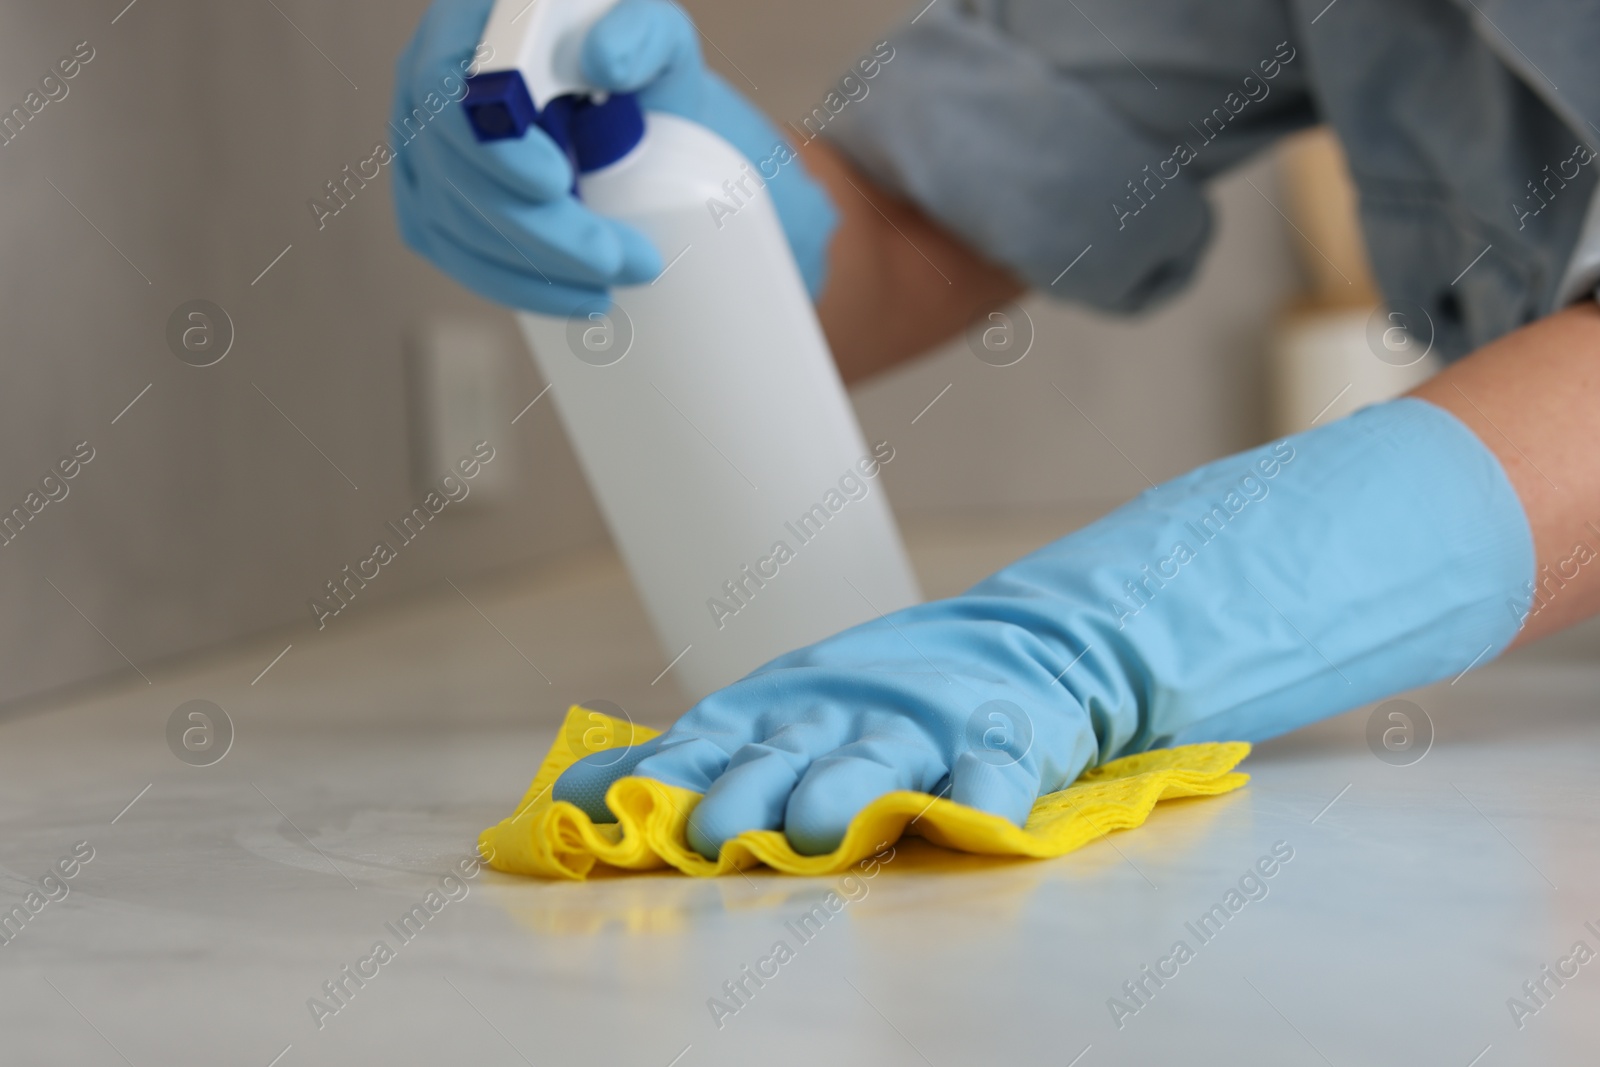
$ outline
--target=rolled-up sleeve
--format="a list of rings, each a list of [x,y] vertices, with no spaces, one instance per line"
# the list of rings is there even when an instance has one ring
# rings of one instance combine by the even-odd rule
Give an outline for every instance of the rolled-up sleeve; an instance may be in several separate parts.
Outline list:
[[[1287,131],[1315,122],[1305,68],[1288,16],[1278,0],[1177,0],[1129,5],[1118,0],[991,0],[938,0],[888,38],[893,51],[863,98],[844,108],[821,132],[878,183],[910,200],[981,253],[1042,291],[1111,311],[1141,311],[1184,286],[1200,260],[1212,230],[1212,214],[1203,191],[1205,181]]]

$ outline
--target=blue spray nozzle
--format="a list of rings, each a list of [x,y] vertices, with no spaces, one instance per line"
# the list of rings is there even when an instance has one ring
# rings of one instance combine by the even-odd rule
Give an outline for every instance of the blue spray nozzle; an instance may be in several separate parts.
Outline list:
[[[568,156],[578,173],[588,173],[609,165],[624,157],[644,137],[644,120],[635,93],[615,93],[600,99],[577,93],[562,94],[550,100],[542,110],[535,106],[520,72],[513,70],[480,74],[468,79],[468,94],[462,102],[475,135],[482,142],[521,138],[531,126],[539,126]]]
[[[463,102],[470,125],[479,141],[485,142],[522,137],[530,125],[538,123],[539,115],[521,73],[515,70],[502,70],[475,75],[467,79],[468,91]]]

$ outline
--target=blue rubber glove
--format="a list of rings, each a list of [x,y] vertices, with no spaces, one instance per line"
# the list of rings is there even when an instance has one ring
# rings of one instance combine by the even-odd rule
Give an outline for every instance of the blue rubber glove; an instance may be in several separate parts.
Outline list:
[[[1221,739],[1259,740],[1412,687],[1453,676],[1505,649],[1520,626],[1517,608],[1534,569],[1532,538],[1519,501],[1495,457],[1455,417],[1421,400],[1405,399],[1369,408],[1339,422],[1228,458],[1146,492],[1105,518],[1011,565],[963,595],[902,610],[780,658],[700,702],[666,733],[619,759],[614,751],[580,761],[558,779],[553,794],[608,822],[603,793],[613,779],[631,772],[706,794],[689,820],[689,843],[710,858],[727,839],[747,829],[783,829],[797,851],[815,855],[835,848],[853,816],[879,795],[899,788],[939,794],[1021,824],[1037,796],[1069,785],[1086,767],[1147,748]]]
[[[399,230],[409,246],[466,287],[497,303],[546,314],[570,314],[602,297],[610,286],[646,283],[662,270],[661,254],[636,229],[591,213],[571,193],[574,177],[567,157],[543,131],[532,127],[522,139],[479,143],[459,105],[461,80],[486,23],[492,0],[435,0],[397,64],[393,127],[422,131],[397,152],[394,191]],[[804,171],[777,130],[733,89],[703,66],[696,31],[686,14],[666,0],[622,0],[596,24],[585,42],[581,65],[596,88],[637,93],[644,108],[683,116],[720,134],[755,164],[771,159],[762,176],[786,159],[766,185],[807,284],[814,296],[823,283],[827,244],[837,216],[826,194]],[[431,102],[456,99],[435,115]]]

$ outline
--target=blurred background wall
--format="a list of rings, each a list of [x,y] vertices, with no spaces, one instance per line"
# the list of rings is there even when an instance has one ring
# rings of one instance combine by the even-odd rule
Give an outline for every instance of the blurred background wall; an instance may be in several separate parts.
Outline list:
[[[452,506],[351,604],[349,615],[440,582],[514,564],[536,564],[606,536],[546,399],[524,411],[542,387],[502,312],[473,298],[403,249],[394,230],[387,172],[319,230],[306,202],[384,136],[393,61],[425,6],[420,0],[239,0],[96,0],[46,4],[0,2],[0,102],[19,104],[57,60],[87,40],[95,58],[0,151],[6,359],[0,367],[0,507],[19,505],[58,459],[86,440],[95,458],[0,551],[0,702],[15,702],[63,685],[137,670],[245,634],[282,627],[285,643],[319,639],[307,603],[421,497],[417,476],[433,477],[470,436],[489,439],[497,458],[469,501]],[[1220,233],[1197,286],[1162,312],[1125,322],[1031,298],[1023,302],[1036,337],[1027,359],[1009,368],[984,365],[961,342],[855,392],[866,432],[898,447],[888,489],[901,512],[1101,505],[1267,435],[1265,356],[1274,319],[1305,284],[1294,241],[1273,203],[1283,197],[1274,159],[1260,162],[1216,186]],[[708,59],[778,119],[804,115],[846,66],[909,11],[899,0],[822,0],[809,4],[689,0],[709,42]],[[226,357],[208,368],[186,365],[168,346],[168,318],[196,298],[222,307],[236,335]],[[429,445],[428,426],[442,403],[456,414],[451,440]]]

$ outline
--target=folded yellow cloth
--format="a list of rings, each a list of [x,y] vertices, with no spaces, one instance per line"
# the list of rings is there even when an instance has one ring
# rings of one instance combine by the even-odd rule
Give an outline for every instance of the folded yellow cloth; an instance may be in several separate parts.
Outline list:
[[[1088,770],[1068,788],[1038,798],[1023,828],[1003,818],[921,793],[900,790],[881,797],[857,814],[838,849],[829,854],[808,857],[795,852],[780,831],[748,831],[727,842],[715,862],[701,857],[685,840],[686,820],[702,795],[642,777],[623,777],[610,786],[605,800],[619,822],[597,824],[573,804],[551,800],[550,790],[561,773],[588,752],[642,743],[660,732],[574,706],[514,815],[479,834],[479,850],[493,868],[506,872],[582,880],[599,864],[635,872],[670,867],[697,877],[719,876],[762,863],[784,873],[813,876],[841,872],[908,832],[949,848],[980,854],[1045,858],[1063,855],[1109,832],[1140,826],[1160,800],[1227,793],[1245,784],[1249,775],[1232,770],[1251,750],[1245,742],[1205,743],[1134,754]]]

